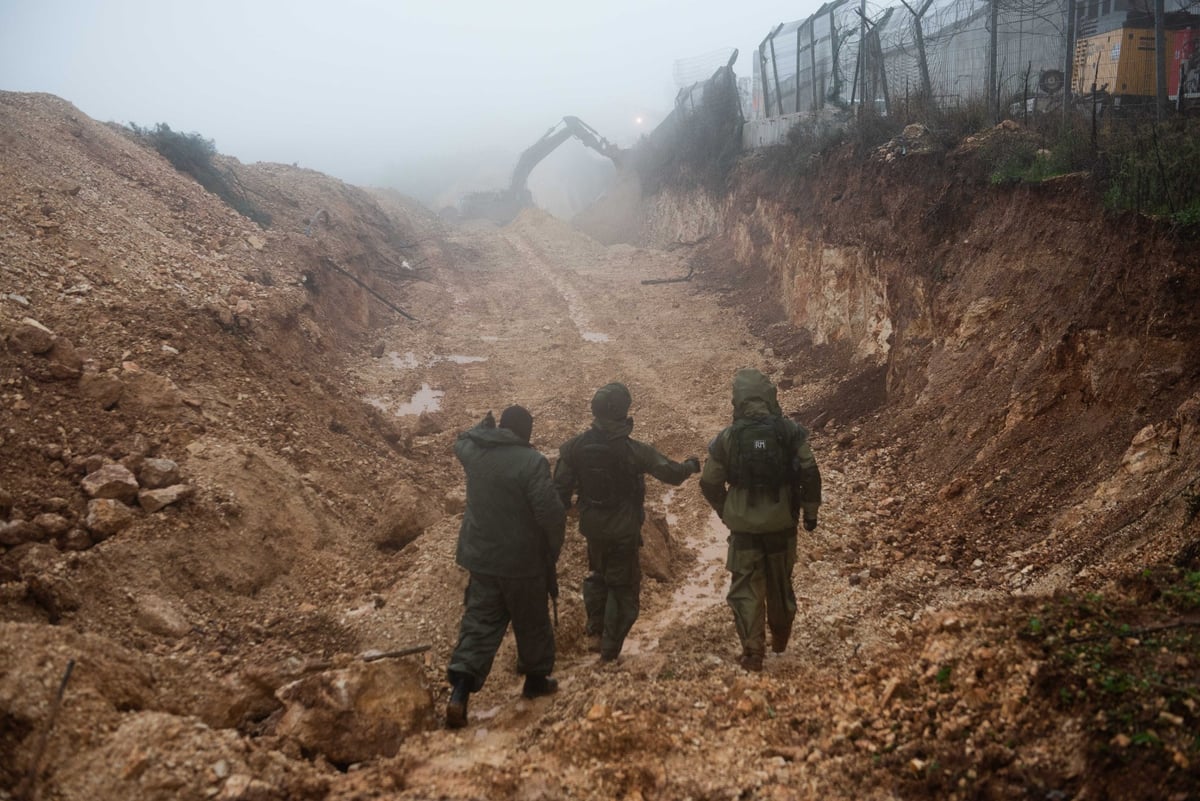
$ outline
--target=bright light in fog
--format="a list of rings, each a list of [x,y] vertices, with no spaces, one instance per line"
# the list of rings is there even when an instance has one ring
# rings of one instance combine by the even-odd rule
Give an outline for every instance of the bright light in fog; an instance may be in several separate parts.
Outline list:
[[[640,125],[644,122],[643,117],[639,116],[635,117],[634,121],[636,125]]]

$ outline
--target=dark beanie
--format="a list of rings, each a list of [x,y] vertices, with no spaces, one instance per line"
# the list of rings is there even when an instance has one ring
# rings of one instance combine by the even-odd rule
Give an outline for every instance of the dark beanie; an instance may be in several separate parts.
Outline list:
[[[530,440],[532,431],[533,419],[529,411],[519,405],[513,405],[503,410],[499,423],[499,427],[512,431],[528,444]]]
[[[624,421],[627,417],[632,401],[630,393],[626,386],[621,383],[614,382],[601,387],[595,394],[591,403],[591,409],[594,416],[599,419],[618,421]]]

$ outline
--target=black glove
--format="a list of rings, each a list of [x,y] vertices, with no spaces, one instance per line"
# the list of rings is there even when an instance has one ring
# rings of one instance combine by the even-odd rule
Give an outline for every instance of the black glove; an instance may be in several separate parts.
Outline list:
[[[689,466],[692,473],[697,473],[701,471],[701,467],[699,458],[695,456],[691,456],[684,460],[683,464]]]
[[[805,517],[803,521],[804,529],[807,531],[812,531],[816,529],[818,521],[816,517],[809,518]]]

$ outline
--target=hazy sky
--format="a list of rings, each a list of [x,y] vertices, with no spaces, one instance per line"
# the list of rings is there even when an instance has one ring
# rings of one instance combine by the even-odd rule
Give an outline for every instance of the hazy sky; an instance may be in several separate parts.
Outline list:
[[[215,140],[218,150],[245,161],[297,162],[356,183],[371,183],[380,167],[444,160],[458,153],[502,150],[515,156],[564,115],[577,115],[612,140],[628,145],[638,136],[637,116],[652,124],[670,110],[675,93],[673,62],[735,47],[741,50],[735,72],[750,75],[751,53],[775,23],[806,17],[820,5],[819,0],[734,2],[709,0],[558,0],[425,0],[331,0],[0,0],[0,90],[52,92],[98,120],[149,125],[159,122]]]

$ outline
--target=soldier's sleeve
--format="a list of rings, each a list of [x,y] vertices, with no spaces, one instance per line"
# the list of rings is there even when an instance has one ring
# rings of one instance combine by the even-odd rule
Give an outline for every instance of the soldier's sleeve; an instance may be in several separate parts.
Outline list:
[[[546,535],[546,543],[552,559],[556,563],[564,541],[566,514],[557,489],[551,477],[548,461],[544,458],[539,458],[527,489],[527,495],[533,511],[535,520]]]
[[[638,467],[641,472],[649,474],[659,481],[675,486],[682,484],[692,473],[691,468],[684,464],[670,459],[649,444],[631,439],[629,441]]]
[[[727,482],[727,471],[724,462],[724,454],[721,441],[722,434],[718,434],[708,445],[708,456],[703,467],[699,482],[701,492],[708,503],[720,516],[723,512],[724,504],[728,493]]]
[[[570,447],[574,440],[570,440],[560,447],[559,454],[554,470],[553,481],[561,503],[568,510],[572,504],[572,498],[578,486],[578,479],[568,457]]]
[[[793,497],[797,501],[805,519],[816,519],[822,499],[822,480],[815,456],[808,441],[807,431],[797,425],[798,433],[795,440],[793,460],[794,476],[792,489]]]

